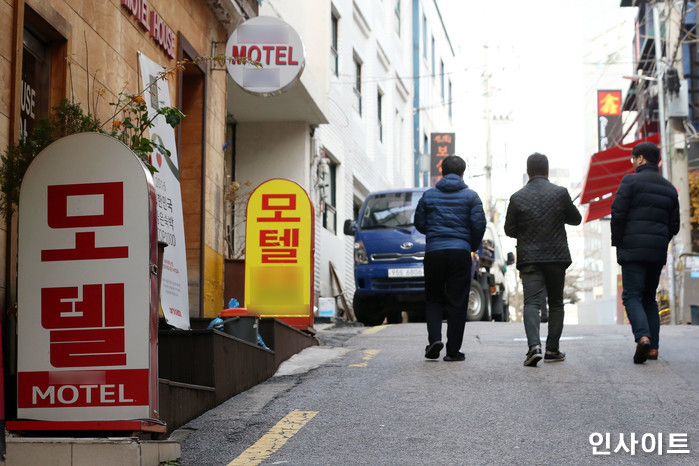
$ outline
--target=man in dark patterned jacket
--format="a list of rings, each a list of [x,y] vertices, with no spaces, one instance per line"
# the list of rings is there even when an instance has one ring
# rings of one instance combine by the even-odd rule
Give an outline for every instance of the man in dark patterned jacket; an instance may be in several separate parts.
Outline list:
[[[445,361],[465,361],[465,355],[460,351],[463,339],[472,273],[471,252],[478,249],[484,236],[486,221],[482,203],[477,193],[469,188],[462,179],[466,166],[464,160],[457,156],[447,156],[441,166],[443,177],[435,186],[424,193],[417,206],[414,221],[417,230],[426,235],[426,248],[424,262],[426,307],[426,321],[428,333],[428,343],[424,356],[429,359],[437,359],[443,346],[441,335],[443,315],[447,315],[447,339]]]
[[[529,348],[523,365],[534,367],[543,357],[546,362],[564,361],[565,355],[559,348],[559,342],[563,329],[564,311],[563,298],[566,268],[572,263],[564,224],[575,225],[581,224],[582,216],[573,203],[566,188],[555,185],[548,180],[549,167],[547,156],[535,152],[527,158],[527,173],[530,179],[526,185],[511,196],[506,216],[505,233],[509,236],[517,239],[517,265],[523,285],[524,305],[524,324]],[[540,323],[540,307],[543,293],[547,294],[549,310],[546,352],[542,355],[539,329]]]
[[[617,248],[617,262],[621,265],[623,286],[622,299],[637,344],[633,359],[638,365],[649,359],[657,359],[658,355],[660,323],[656,293],[660,275],[667,258],[668,245],[672,237],[678,233],[680,225],[679,203],[677,191],[673,185],[658,173],[659,151],[655,144],[644,142],[635,146],[632,151],[632,162],[636,173],[626,175],[621,182],[612,205],[611,228],[611,244]]]

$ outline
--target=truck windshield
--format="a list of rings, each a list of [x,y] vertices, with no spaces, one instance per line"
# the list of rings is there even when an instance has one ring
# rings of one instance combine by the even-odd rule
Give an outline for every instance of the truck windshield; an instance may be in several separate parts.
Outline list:
[[[367,199],[363,214],[360,223],[360,228],[365,229],[396,228],[403,228],[413,226],[415,210],[418,202],[422,195],[422,192],[398,192],[394,193],[380,194],[372,196]]]

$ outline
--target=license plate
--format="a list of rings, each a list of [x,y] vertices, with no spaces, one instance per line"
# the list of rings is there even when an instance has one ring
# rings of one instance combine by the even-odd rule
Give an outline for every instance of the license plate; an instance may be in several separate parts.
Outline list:
[[[388,269],[388,278],[414,277],[424,277],[424,271],[423,267],[415,267],[413,268],[406,268],[392,269]]]

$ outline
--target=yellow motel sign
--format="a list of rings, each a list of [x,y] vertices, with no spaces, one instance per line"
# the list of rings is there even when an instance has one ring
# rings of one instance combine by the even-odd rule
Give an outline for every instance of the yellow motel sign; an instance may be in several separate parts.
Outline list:
[[[263,183],[253,191],[248,202],[246,232],[245,297],[247,313],[263,316],[277,318],[299,329],[305,329],[313,325],[314,225],[313,207],[305,190],[295,182],[283,179],[273,179]]]

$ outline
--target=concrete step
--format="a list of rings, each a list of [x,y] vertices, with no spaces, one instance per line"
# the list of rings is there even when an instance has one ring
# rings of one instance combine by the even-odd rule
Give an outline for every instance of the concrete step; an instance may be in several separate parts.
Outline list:
[[[124,465],[155,466],[168,461],[175,461],[182,455],[179,442],[171,440],[156,441],[131,438],[46,438],[6,437],[7,448],[5,465],[12,466],[34,466],[38,464],[43,464],[55,466],[65,466]]]

